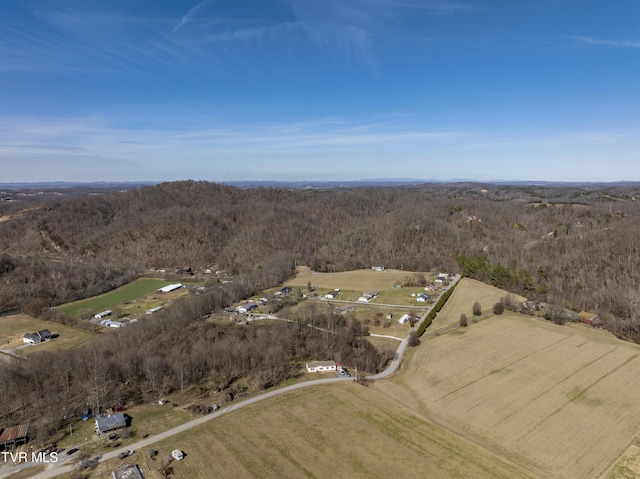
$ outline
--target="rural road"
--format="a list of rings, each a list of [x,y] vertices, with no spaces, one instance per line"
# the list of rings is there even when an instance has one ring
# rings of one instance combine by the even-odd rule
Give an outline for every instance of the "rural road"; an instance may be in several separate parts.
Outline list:
[[[267,399],[296,390],[323,384],[353,381],[353,377],[337,377],[314,380],[289,386],[268,392],[241,402],[235,403],[216,412],[198,418],[161,433],[150,436],[138,442],[90,459],[98,463],[103,461],[117,457],[120,453],[129,450],[135,451],[188,430],[192,428],[237,410]],[[368,379],[382,379],[390,376],[397,371],[409,342],[410,334],[401,340],[390,365],[382,372],[368,377]],[[55,477],[72,471],[76,468],[75,464],[55,466],[31,477],[34,479],[46,479]],[[415,328],[416,330],[427,317],[431,309],[435,307],[434,302],[421,317]],[[442,294],[452,287],[461,279],[457,274],[456,277]],[[11,472],[7,471],[0,472],[0,478],[12,473],[16,470],[12,468]]]

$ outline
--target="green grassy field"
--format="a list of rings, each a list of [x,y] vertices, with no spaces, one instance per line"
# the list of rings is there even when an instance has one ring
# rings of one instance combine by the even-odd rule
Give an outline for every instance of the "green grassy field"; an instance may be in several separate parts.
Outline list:
[[[47,342],[36,345],[26,347],[21,349],[22,354],[27,354],[39,351],[48,351],[73,348],[81,345],[92,339],[95,335],[89,332],[56,323],[44,321],[30,317],[26,315],[19,314],[0,317],[0,348],[5,349],[11,349],[24,344],[22,338],[25,333],[39,331],[37,330],[49,329],[52,334],[58,334],[59,336]]]
[[[104,294],[59,306],[56,308],[73,317],[79,317],[82,312],[87,312],[91,314],[95,314],[101,311],[114,308],[127,302],[132,301],[154,292],[158,289],[172,283],[164,280],[151,278],[140,278],[126,285]],[[146,302],[145,307],[153,302]]]

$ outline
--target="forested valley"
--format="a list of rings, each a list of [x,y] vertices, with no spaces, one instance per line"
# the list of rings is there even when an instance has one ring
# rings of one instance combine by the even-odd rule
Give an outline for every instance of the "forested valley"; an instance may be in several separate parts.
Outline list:
[[[381,369],[389,358],[362,339],[360,323],[335,316],[329,310],[311,308],[295,322],[253,327],[202,322],[202,317],[284,281],[293,274],[295,265],[305,265],[317,271],[338,271],[367,268],[374,264],[410,271],[455,271],[533,299],[600,314],[606,327],[620,336],[640,343],[640,261],[638,239],[640,185],[507,186],[466,183],[412,186],[317,189],[239,188],[204,182],[183,181],[114,192],[91,192],[0,203],[0,311],[19,310],[38,317],[84,327],[82,322],[50,309],[56,305],[107,291],[156,269],[165,269],[170,280],[177,269],[218,269],[230,272],[232,284],[208,280],[206,293],[184,297],[154,321],[141,321],[125,334],[104,335],[79,351],[33,354],[28,361],[0,367],[0,418],[9,423],[37,416],[38,435],[43,439],[65,424],[62,403],[77,412],[88,407],[95,411],[122,401],[143,401],[205,381],[232,396],[238,392],[238,378],[257,388],[271,387],[292,375],[291,361],[324,356],[345,359],[372,373]],[[308,317],[328,331],[308,327]]]

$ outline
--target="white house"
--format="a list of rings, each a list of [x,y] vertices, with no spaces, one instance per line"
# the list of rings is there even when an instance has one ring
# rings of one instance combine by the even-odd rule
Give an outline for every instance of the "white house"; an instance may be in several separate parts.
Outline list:
[[[333,290],[327,293],[326,292],[325,298],[330,299],[334,299],[339,295],[340,289],[337,288]]]
[[[158,292],[163,293],[167,293],[181,288],[184,286],[180,283],[175,283],[177,284],[171,284],[158,289]]]
[[[236,308],[236,311],[241,314],[245,314],[254,309],[258,306],[254,303],[247,303]]]
[[[98,313],[94,316],[96,319],[100,319],[104,318],[113,314],[114,313],[110,310],[105,310],[105,311]]]
[[[152,308],[148,310],[147,310],[145,314],[149,315],[154,313],[163,309],[162,305],[157,307]]]
[[[429,296],[424,293],[422,293],[416,296],[416,301],[421,302],[426,302],[429,300]]]
[[[28,344],[37,344],[42,342],[51,340],[52,336],[48,329],[44,329],[33,333],[26,333],[23,337],[23,343]]]
[[[364,293],[363,294],[358,300],[360,302],[367,302],[379,296],[377,291],[369,291]]]
[[[404,314],[404,315],[400,317],[398,321],[400,324],[404,324],[410,321],[410,317],[411,318],[409,314]]]
[[[310,372],[336,371],[336,361],[315,361],[306,364],[307,371]]]

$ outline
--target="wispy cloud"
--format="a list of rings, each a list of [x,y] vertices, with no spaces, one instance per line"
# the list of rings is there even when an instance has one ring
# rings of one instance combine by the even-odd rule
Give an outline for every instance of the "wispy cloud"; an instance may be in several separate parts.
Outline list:
[[[450,15],[474,11],[478,8],[472,4],[451,0],[351,0],[347,2],[340,0],[287,0],[298,22],[313,42],[323,47],[332,48],[341,53],[344,58],[353,64],[363,66],[375,72],[378,68],[375,51],[377,42],[393,37],[394,33],[405,18],[418,14],[437,15]]]
[[[174,28],[173,27],[172,33],[175,33],[192,19],[202,8],[208,4],[212,0],[203,0],[192,8],[185,14]]]
[[[388,124],[354,123],[334,118],[318,118],[294,123],[239,125],[215,125],[211,127],[187,129],[157,128],[136,129],[120,126],[96,117],[61,120],[5,117],[0,117],[0,163],[29,164],[39,161],[44,165],[57,162],[66,154],[66,164],[84,163],[95,179],[97,170],[104,170],[104,175],[118,175],[122,178],[132,178],[132,172],[125,169],[137,164],[148,166],[150,157],[158,171],[174,167],[177,157],[183,170],[208,169],[211,176],[222,165],[238,165],[238,176],[250,169],[278,171],[282,167],[280,160],[285,157],[294,164],[312,157],[318,160],[310,170],[321,170],[331,163],[337,168],[343,165],[346,158],[367,157],[390,158],[406,150],[424,150],[456,137],[455,132]],[[32,174],[32,170],[22,170],[24,175]],[[52,167],[50,174],[56,174]]]
[[[598,38],[583,36],[573,36],[572,39],[582,44],[625,48],[640,48],[640,41],[620,40],[598,39]]]

